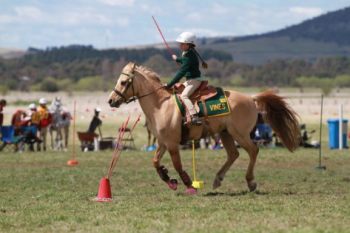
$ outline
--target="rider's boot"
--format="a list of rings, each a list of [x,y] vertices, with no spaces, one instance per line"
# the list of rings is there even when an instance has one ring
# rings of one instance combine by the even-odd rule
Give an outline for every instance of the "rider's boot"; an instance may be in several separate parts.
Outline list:
[[[198,114],[195,114],[191,116],[191,124],[194,125],[201,125],[202,124],[202,120],[199,118]]]

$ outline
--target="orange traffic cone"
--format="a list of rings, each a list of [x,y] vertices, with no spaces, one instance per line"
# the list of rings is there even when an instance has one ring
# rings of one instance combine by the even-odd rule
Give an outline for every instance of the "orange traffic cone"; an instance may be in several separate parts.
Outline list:
[[[72,160],[68,160],[67,163],[68,166],[74,166],[78,165],[78,161],[73,159]]]
[[[93,200],[95,201],[100,202],[111,202],[112,200],[111,190],[110,183],[108,178],[105,177],[100,180],[100,183],[97,197]]]

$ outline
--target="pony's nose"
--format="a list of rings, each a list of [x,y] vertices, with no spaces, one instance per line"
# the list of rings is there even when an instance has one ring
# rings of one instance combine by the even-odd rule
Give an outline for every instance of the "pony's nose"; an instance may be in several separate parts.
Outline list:
[[[110,105],[112,103],[112,99],[109,99],[108,102]]]

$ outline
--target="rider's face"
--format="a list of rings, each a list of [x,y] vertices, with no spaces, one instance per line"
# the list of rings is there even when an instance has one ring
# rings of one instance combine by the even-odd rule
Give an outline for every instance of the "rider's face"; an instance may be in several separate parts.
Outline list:
[[[190,47],[188,43],[181,43],[180,42],[179,47],[182,51],[187,51],[189,48]]]

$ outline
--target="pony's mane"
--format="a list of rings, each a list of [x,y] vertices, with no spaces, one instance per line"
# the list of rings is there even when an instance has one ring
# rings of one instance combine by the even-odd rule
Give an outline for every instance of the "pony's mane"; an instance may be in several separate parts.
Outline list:
[[[159,82],[161,82],[159,75],[155,72],[149,68],[139,65],[137,65],[135,70],[140,73],[146,78],[150,78],[154,81]]]

